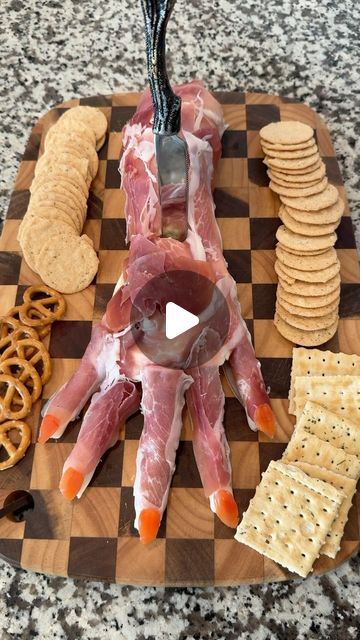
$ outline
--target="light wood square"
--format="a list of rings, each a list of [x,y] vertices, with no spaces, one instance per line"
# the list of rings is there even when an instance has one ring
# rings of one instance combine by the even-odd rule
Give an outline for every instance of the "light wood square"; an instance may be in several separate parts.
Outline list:
[[[125,192],[121,189],[106,189],[104,194],[103,205],[103,218],[125,218]]]
[[[64,464],[71,452],[74,445],[70,443],[58,442],[49,442],[45,444],[36,444],[35,447],[30,486],[31,489],[58,489],[63,469]]]
[[[119,160],[121,155],[123,135],[122,132],[110,132],[109,136],[107,158],[114,160]]]
[[[244,489],[248,489],[255,488],[259,482],[260,478],[259,453],[257,442],[243,441],[233,441],[229,443],[231,455],[232,475],[232,484],[233,488]]]
[[[215,540],[215,585],[232,585],[236,586],[242,582],[257,582],[263,574],[263,569],[264,559],[262,555],[249,547],[240,543],[233,539],[224,539],[220,540]]]
[[[174,488],[170,490],[167,509],[166,528],[166,534],[167,538],[213,539],[214,535],[214,515],[211,510],[209,504],[209,500],[205,497],[203,489],[189,488]]]
[[[236,287],[237,287],[238,300],[239,300],[241,307],[241,311],[242,317],[248,319],[253,317],[253,306],[252,291],[252,287],[251,283],[237,283]]]
[[[217,218],[217,222],[222,236],[224,250],[231,249],[250,249],[250,225],[249,218]]]
[[[112,94],[112,106],[125,106],[127,107],[132,106],[136,107],[138,103],[142,94],[139,92],[120,92]]]
[[[120,488],[98,487],[88,487],[80,499],[75,501],[73,511],[71,531],[71,536],[90,537],[102,537],[117,538],[118,526],[120,507]]]
[[[263,93],[255,92],[245,92],[245,100],[246,104],[272,104],[277,105],[281,104],[281,100],[280,96]]]
[[[41,398],[34,404],[32,406],[31,412],[29,416],[27,416],[26,421],[31,429],[31,442],[34,443],[37,441],[40,421],[42,416],[40,415],[42,402]]]
[[[251,252],[252,272],[252,282],[266,284],[273,283],[277,283],[278,279],[274,269],[275,258],[276,258],[274,250],[254,250]]]
[[[93,319],[93,312],[95,296],[95,285],[91,285],[82,291],[64,296],[66,301],[66,311],[62,319],[67,320],[87,320],[89,321]]]
[[[20,269],[19,278],[19,284],[23,285],[27,285],[29,286],[35,284],[39,284],[40,276],[34,271],[29,267],[24,258],[22,258]]]
[[[122,486],[133,486],[135,478],[136,464],[136,458],[138,447],[139,442],[136,440],[125,440],[124,443],[123,469],[122,472]]]
[[[247,158],[264,158],[264,153],[262,149],[260,139],[259,132],[250,130],[251,131],[247,131]]]
[[[6,316],[8,312],[15,304],[17,292],[17,285],[1,285],[0,306],[0,316]]]
[[[185,406],[182,415],[182,428],[180,438],[180,440],[184,440],[191,441],[192,439],[192,427],[190,417],[186,405]]]
[[[278,357],[291,357],[294,344],[282,336],[277,330],[272,319],[267,319],[261,320],[257,319],[254,323],[254,344],[257,357],[274,357],[274,353]]]
[[[250,217],[258,217],[262,218],[264,217],[277,218],[280,205],[279,197],[275,194],[267,187],[260,187],[253,184],[249,187],[249,213]]]
[[[21,248],[19,243],[17,239],[17,236],[21,221],[9,219],[10,220],[5,220],[0,238],[0,251],[11,251],[20,252]]]
[[[52,374],[48,382],[43,389],[42,399],[49,399],[71,376],[78,368],[80,363],[80,359],[53,358],[51,361],[52,369]]]
[[[31,570],[37,572],[62,576],[67,576],[67,572],[69,551],[69,540],[59,540],[25,539],[22,546],[21,563],[22,568]]]
[[[165,563],[166,539],[157,539],[152,543],[148,545],[142,545],[137,537],[127,538],[118,538],[116,565],[116,582],[123,584],[152,585],[163,585],[165,578]]]
[[[237,104],[226,104],[222,106],[224,119],[229,129],[236,130],[246,130],[246,114],[245,105]]]
[[[98,273],[96,279],[96,283],[116,283],[123,269],[125,259],[128,257],[128,251],[124,250],[100,250],[98,255],[100,263]]]
[[[337,249],[337,256],[340,261],[340,274],[342,283],[360,283],[360,268],[358,258],[358,254],[356,249]]]
[[[350,354],[354,353],[354,345],[358,345],[360,341],[360,326],[359,317],[340,318],[338,326],[338,331],[339,351],[345,353]]]
[[[85,234],[92,240],[95,251],[99,250],[100,239],[101,227],[101,220],[97,219],[86,219],[82,232],[84,234]]]
[[[304,123],[309,125],[310,127],[315,128],[316,124],[316,112],[306,105],[297,102],[295,103],[287,102],[285,103],[280,103],[280,119],[286,121],[290,121],[299,120]]]
[[[230,398],[235,397],[233,392],[222,369],[220,369],[220,377],[224,394],[226,398]]]
[[[20,165],[20,167],[12,190],[22,190],[29,189],[33,180],[36,163],[36,161],[27,161],[23,160]]]
[[[101,199],[103,199],[105,187],[106,168],[107,162],[106,160],[100,160],[98,170],[96,175],[91,185],[91,190],[95,195]]]
[[[215,187],[248,187],[248,171],[247,158],[221,158],[217,169],[215,173]]]

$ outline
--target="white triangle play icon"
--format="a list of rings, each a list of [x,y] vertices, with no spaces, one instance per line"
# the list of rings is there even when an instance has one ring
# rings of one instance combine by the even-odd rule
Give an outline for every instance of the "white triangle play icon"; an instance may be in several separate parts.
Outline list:
[[[171,302],[166,304],[165,332],[168,339],[173,339],[197,325],[199,322],[199,318],[195,315],[176,304]]]

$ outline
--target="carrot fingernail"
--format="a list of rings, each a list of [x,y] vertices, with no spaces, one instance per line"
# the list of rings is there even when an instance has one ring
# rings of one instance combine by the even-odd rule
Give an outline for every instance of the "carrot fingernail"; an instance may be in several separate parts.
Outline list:
[[[139,527],[140,543],[147,544],[153,541],[156,537],[160,526],[161,517],[160,510],[153,508],[149,508],[142,510],[139,516]]]
[[[223,523],[228,526],[232,528],[236,528],[238,523],[239,519],[238,507],[232,494],[228,490],[221,489],[216,492],[215,497],[215,508],[216,514]]]
[[[59,427],[60,423],[59,419],[52,415],[48,413],[43,419],[41,424],[40,429],[38,440],[39,443],[43,444],[56,432]]]
[[[79,491],[84,481],[84,477],[82,473],[75,469],[70,466],[63,474],[61,478],[59,486],[60,490],[64,497],[68,500],[73,500]]]
[[[256,426],[259,430],[263,432],[270,437],[273,438],[275,431],[275,418],[272,410],[269,404],[261,404],[256,408],[254,417]]]

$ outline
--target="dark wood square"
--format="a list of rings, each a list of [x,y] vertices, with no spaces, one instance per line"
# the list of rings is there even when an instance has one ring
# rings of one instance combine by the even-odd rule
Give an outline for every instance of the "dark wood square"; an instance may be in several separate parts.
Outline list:
[[[13,285],[18,283],[21,263],[21,255],[13,252],[0,251],[0,285]]]
[[[360,314],[360,284],[356,283],[342,283],[341,286],[340,302],[339,309],[339,314],[341,318],[355,316]]]
[[[111,111],[110,126],[110,131],[121,131],[130,118],[134,115],[135,111],[135,107],[121,106],[113,106]]]
[[[254,319],[273,319],[274,317],[276,301],[276,294],[277,284],[252,284],[253,310],[253,315]]]
[[[107,304],[111,298],[113,294],[114,288],[114,284],[102,284],[98,283],[96,286],[95,297],[94,310],[94,314],[99,320],[105,312]]]
[[[9,493],[15,490],[25,490],[29,489],[34,455],[35,446],[34,444],[30,444],[25,456],[11,469],[11,475],[7,472],[0,473],[0,489],[8,489]]]
[[[87,219],[101,219],[103,210],[103,203],[102,199],[97,196],[90,190],[87,205]]]
[[[280,121],[280,112],[279,107],[273,104],[246,104],[247,130],[260,130],[264,126],[271,122]]]
[[[105,184],[105,188],[108,189],[114,188],[116,189],[120,188],[121,176],[119,170],[119,160],[112,160],[108,159],[107,162],[106,169]]]
[[[249,203],[229,193],[224,189],[216,188],[213,193],[215,205],[215,215],[220,218],[227,217],[245,218],[249,216]]]
[[[274,249],[276,242],[276,232],[279,226],[282,224],[280,218],[250,218],[251,249]]]
[[[238,91],[233,91],[229,92],[225,91],[213,91],[212,93],[216,99],[223,105],[232,104],[245,104],[245,93]]]
[[[133,487],[122,487],[121,493],[119,527],[119,531],[118,533],[119,537],[139,537],[139,534],[137,530],[134,526],[135,516],[135,512],[133,491]],[[166,538],[166,511],[165,509],[158,533],[157,538]]]
[[[125,424],[125,440],[139,440],[141,436],[144,422],[144,418],[140,410],[139,410],[128,419]]]
[[[32,133],[29,138],[25,148],[25,151],[23,156],[23,160],[37,160],[39,152],[40,145],[41,139],[41,135],[36,133]]]
[[[292,358],[266,358],[259,358],[261,364],[261,368],[265,384],[271,386],[270,397],[275,398],[287,398],[290,385],[290,378],[292,362]]]
[[[247,510],[250,501],[255,494],[255,489],[234,489],[233,491],[234,497],[239,509],[239,521],[241,520],[242,514]],[[214,535],[215,539],[234,539],[235,530],[223,524],[216,516],[214,522],[215,526]]]
[[[256,184],[257,186],[264,187],[269,185],[269,178],[267,174],[267,167],[264,163],[262,158],[248,158],[248,170],[249,182]]]
[[[78,578],[83,578],[100,579],[114,581],[115,575],[117,540],[113,538],[97,538],[71,537],[70,544],[68,568],[68,573],[69,577]]]
[[[63,321],[59,320],[52,326],[49,349],[50,356],[54,358],[82,358],[91,337],[92,325],[91,321]]]
[[[251,252],[248,250],[224,250],[223,253],[226,260],[228,264],[228,269],[232,277],[239,283],[247,283],[251,282]]]
[[[93,96],[80,98],[80,102],[79,100],[80,105],[90,106],[99,108],[102,107],[111,107],[112,103],[112,98],[110,94],[109,96],[103,95],[97,95]]]
[[[326,174],[329,182],[335,185],[341,186],[343,185],[343,181],[339,165],[335,157],[324,157],[323,155],[322,159],[326,166]]]
[[[180,539],[166,539],[166,548],[165,581],[171,584],[187,585],[193,583],[201,585],[211,584],[214,579],[214,541],[206,539],[202,540]]]
[[[20,568],[21,566],[22,540],[10,539],[0,539],[0,558],[8,562],[10,562],[12,566]]]
[[[252,431],[249,427],[247,421],[245,411],[238,399],[233,397],[229,398],[225,398],[224,418],[224,422],[227,439],[229,441],[257,441],[258,437],[257,433]]]
[[[285,449],[287,445],[286,443],[280,443],[268,442],[264,443],[260,442],[259,445],[259,453],[260,469],[260,473],[263,473],[267,468],[271,460],[277,460],[281,458]]]
[[[22,219],[26,212],[28,207],[30,196],[30,191],[27,189],[13,191],[10,197],[9,207],[6,215],[7,219]]]
[[[122,470],[123,464],[124,442],[119,440],[112,448],[107,450],[103,455],[90,482],[90,486],[99,487],[121,487]]]
[[[173,487],[198,488],[202,487],[201,481],[194,456],[192,442],[188,441],[180,441],[176,458],[176,467],[171,486]]]
[[[336,231],[337,235],[337,240],[335,246],[336,249],[356,249],[356,243],[353,228],[353,224],[351,216],[343,216],[339,225]]]
[[[224,133],[222,139],[222,157],[247,157],[247,140],[246,131],[226,129]]]
[[[122,250],[126,249],[126,224],[124,219],[110,218],[104,218],[102,221],[100,241],[100,250]]]

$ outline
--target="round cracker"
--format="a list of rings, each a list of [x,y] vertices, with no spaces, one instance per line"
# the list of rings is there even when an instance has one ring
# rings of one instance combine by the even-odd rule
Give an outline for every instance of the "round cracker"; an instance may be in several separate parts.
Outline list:
[[[295,188],[290,185],[286,186],[281,185],[271,180],[269,186],[271,190],[280,195],[292,198],[293,197],[305,197],[322,192],[326,187],[328,183],[328,179],[325,177],[321,180],[316,182],[312,185],[307,185],[299,188]]]
[[[45,151],[56,143],[55,141],[60,137],[63,141],[72,139],[74,136],[82,138],[95,148],[96,146],[96,136],[94,130],[88,126],[80,122],[74,124],[70,121],[63,120],[62,116],[56,124],[51,127],[47,133],[44,146]]]
[[[289,293],[306,296],[323,296],[331,293],[339,288],[340,284],[340,278],[339,273],[332,278],[326,282],[318,283],[311,283],[297,280],[292,284],[291,284],[281,277],[279,277],[279,281],[283,289],[284,289]]]
[[[292,218],[300,222],[306,222],[310,224],[329,224],[338,222],[341,218],[345,209],[345,202],[340,196],[335,204],[320,210],[313,212],[303,211],[286,205],[286,210]]]
[[[260,138],[272,144],[298,144],[304,142],[306,142],[313,137],[314,131],[310,126],[299,121],[281,121],[277,122],[271,123],[261,128],[259,132]]]
[[[49,286],[62,293],[69,294],[77,292],[82,290],[89,286],[97,272],[99,261],[97,256],[94,250],[84,236],[79,236],[74,233],[60,233],[45,241],[39,255],[38,261],[39,267],[38,271],[43,281]]]
[[[46,203],[47,205],[60,207],[70,215],[76,218],[82,226],[86,216],[86,201],[80,204],[72,194],[65,193],[60,184],[60,190],[48,190],[45,185],[31,195],[29,206],[34,204],[34,205]]]
[[[339,299],[340,293],[340,286],[334,289],[331,293],[323,295],[310,296],[306,295],[291,293],[287,291],[282,287],[281,283],[279,283],[277,289],[277,296],[283,300],[285,300],[291,304],[302,307],[306,307],[312,309],[320,307],[320,308],[333,303],[334,301]]]
[[[278,294],[277,299],[280,303],[282,307],[290,313],[298,316],[309,317],[320,317],[328,314],[337,312],[339,305],[339,297],[337,297],[333,303],[318,307],[312,308],[305,305],[300,306],[294,305],[290,303]]]
[[[48,219],[52,221],[52,223],[56,225],[57,221],[61,221],[67,224],[74,229],[76,233],[81,233],[81,228],[77,217],[71,215],[60,207],[55,205],[48,204],[46,203],[37,204],[31,203],[27,211],[27,215],[38,216]]]
[[[330,248],[335,244],[337,237],[335,232],[317,237],[304,236],[293,232],[282,224],[277,230],[276,235],[277,240],[283,245],[292,249],[303,251],[312,251]]]
[[[300,174],[285,172],[274,169],[268,169],[267,173],[270,179],[280,183],[282,182],[289,183],[287,182],[301,184],[314,182],[320,180],[325,176],[326,172],[326,168],[324,163],[322,162],[318,168],[311,172],[305,173],[298,173]]]
[[[327,328],[333,324],[337,320],[338,316],[337,312],[333,312],[322,316],[312,317],[305,317],[301,315],[296,315],[288,312],[278,301],[276,305],[276,313],[291,326],[308,331],[312,331]]]
[[[99,159],[95,149],[93,146],[81,137],[77,137],[76,140],[72,139],[64,142],[64,140],[60,139],[58,144],[50,145],[45,152],[47,156],[56,157],[60,154],[69,154],[77,158],[81,159],[83,158],[87,160],[89,164],[88,169],[93,180],[98,170]]]
[[[269,168],[273,171],[284,173],[290,177],[294,175],[295,176],[303,175],[312,174],[317,170],[322,167],[323,163],[319,155],[318,159],[313,165],[300,169],[292,169],[288,167],[284,168],[272,167]]]
[[[281,151],[272,149],[264,144],[262,145],[263,149],[267,156],[275,158],[286,159],[304,158],[312,155],[318,151],[318,146],[314,143],[312,146],[304,149],[291,150],[287,150]]]
[[[335,249],[331,248],[320,254],[313,256],[301,256],[292,254],[277,244],[275,251],[278,259],[282,264],[302,271],[306,271],[323,269],[337,262],[337,255]]]
[[[321,193],[306,197],[300,198],[296,198],[282,197],[282,202],[291,207],[305,211],[317,211],[329,207],[337,202],[339,195],[337,188],[331,184],[328,184],[325,190]]]
[[[64,113],[59,122],[63,123],[69,122],[73,126],[78,124],[76,123],[81,123],[91,128],[95,134],[97,143],[105,136],[107,129],[107,121],[106,117],[100,109],[94,107],[80,105],[70,109]]]
[[[286,246],[279,242],[275,245],[294,255],[295,256],[307,256],[305,257],[320,255],[328,250],[327,248],[318,250],[311,250],[306,251],[290,248]]]
[[[299,281],[313,283],[326,283],[337,274],[340,272],[340,264],[338,260],[329,266],[322,269],[304,271],[286,265],[277,260],[275,263],[275,270],[278,275],[283,278],[293,282]]]
[[[63,232],[75,234],[75,231],[68,225],[58,220],[55,226],[53,221],[37,216],[24,216],[24,218],[19,229],[19,235],[21,234],[19,240],[23,253],[24,257],[30,268],[39,273],[39,254],[45,242],[52,238],[54,234]]]
[[[295,233],[306,236],[322,236],[334,232],[338,225],[338,223],[324,224],[310,224],[307,222],[300,222],[294,219],[288,212],[285,207],[281,206],[279,212],[279,216],[282,221],[286,227]]]
[[[49,153],[47,152],[40,157],[37,162],[35,168],[34,175],[37,176],[41,174],[47,174],[48,170],[60,165],[61,166],[66,165],[72,167],[81,174],[84,179],[87,177],[89,164],[87,158],[76,158],[73,154],[65,153],[60,149],[57,149],[57,153]]]
[[[266,145],[266,147],[272,150],[285,151],[291,151],[300,149],[304,149],[312,146],[315,142],[315,138],[313,137],[308,140],[308,141],[300,143],[294,144],[281,144],[277,143],[273,144],[269,142],[265,141],[261,141],[262,146]]]
[[[266,165],[272,168],[277,168],[283,170],[285,173],[288,169],[296,172],[296,171],[310,167],[315,168],[313,165],[315,165],[319,162],[320,158],[318,152],[317,152],[305,158],[287,159],[265,157],[264,162]]]
[[[318,179],[306,182],[297,182],[289,180],[284,180],[276,175],[269,169],[267,172],[269,178],[271,182],[275,182],[278,185],[280,185],[289,189],[302,189],[310,187],[315,185],[319,183],[321,179]]]
[[[51,179],[60,184],[66,185],[69,183],[87,199],[88,195],[88,188],[85,180],[79,172],[75,168],[65,165],[57,166],[55,165],[47,169],[46,173],[41,172],[39,175],[34,178],[30,187],[30,192],[33,193],[41,186],[45,184],[49,184]]]
[[[306,331],[291,326],[277,314],[275,314],[274,323],[277,329],[281,335],[290,341],[296,344],[307,347],[314,347],[323,344],[332,338],[336,332],[338,324],[338,318],[330,327],[313,331]]]

